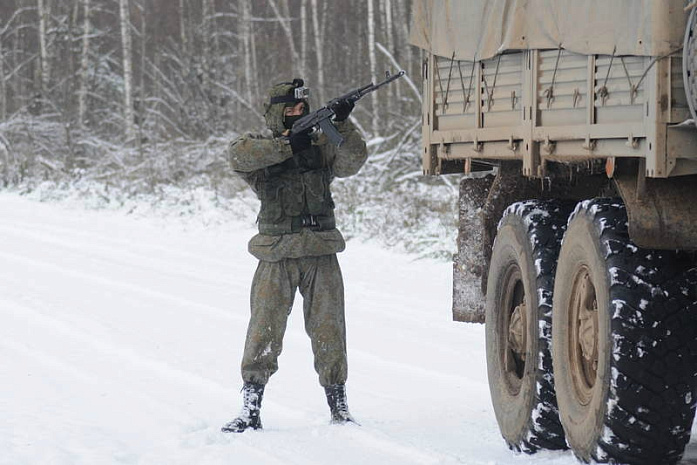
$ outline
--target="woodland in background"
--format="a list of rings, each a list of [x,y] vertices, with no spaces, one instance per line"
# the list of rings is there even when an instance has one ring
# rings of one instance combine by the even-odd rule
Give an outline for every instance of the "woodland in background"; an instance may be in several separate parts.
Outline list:
[[[314,108],[349,90],[382,79],[386,70],[405,69],[407,76],[361,100],[351,116],[370,145],[371,161],[358,182],[338,188],[346,209],[353,211],[392,197],[400,221],[412,221],[401,215],[408,202],[417,190],[414,183],[442,185],[443,180],[423,180],[420,175],[420,92],[421,52],[408,44],[411,0],[1,0],[0,5],[0,187],[30,190],[48,182],[65,189],[99,190],[101,196],[111,197],[116,189],[122,196],[161,193],[171,186],[207,188],[226,199],[239,195],[245,187],[233,176],[225,159],[225,146],[236,134],[264,129],[262,105],[269,85],[301,76],[312,90],[310,101]],[[436,199],[427,209],[441,209],[449,216],[455,207]],[[430,203],[427,196],[414,203]],[[386,225],[375,225],[383,234]],[[455,187],[445,186],[451,195]]]

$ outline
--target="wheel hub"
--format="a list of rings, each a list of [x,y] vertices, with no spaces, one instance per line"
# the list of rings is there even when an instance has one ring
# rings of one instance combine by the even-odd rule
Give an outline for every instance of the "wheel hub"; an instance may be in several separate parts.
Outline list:
[[[502,303],[502,316],[500,323],[499,332],[502,336],[499,340],[501,357],[501,363],[509,392],[513,396],[517,395],[520,390],[525,373],[525,361],[527,350],[526,346],[529,342],[527,338],[527,322],[524,287],[522,280],[522,274],[518,266],[514,265],[509,268],[506,275]]]
[[[597,359],[597,302],[594,291],[587,275],[586,275],[582,284],[581,293],[585,296],[579,309],[578,321],[579,329],[579,341],[583,358],[587,361],[591,362]]]
[[[515,307],[511,316],[509,327],[509,348],[519,357],[523,360],[525,360],[526,336],[526,330],[527,314],[525,302],[523,302]]]
[[[595,289],[588,269],[584,266],[579,269],[573,282],[571,306],[570,331],[570,337],[571,371],[575,389],[579,402],[584,405],[588,404],[592,396],[592,391],[596,381],[598,365],[598,306]]]

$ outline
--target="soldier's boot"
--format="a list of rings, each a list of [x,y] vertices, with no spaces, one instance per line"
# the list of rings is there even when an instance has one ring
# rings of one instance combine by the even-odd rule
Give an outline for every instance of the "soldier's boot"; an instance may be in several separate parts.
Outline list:
[[[357,423],[350,413],[348,408],[346,394],[346,389],[344,384],[337,384],[325,387],[325,391],[331,414],[331,423],[334,424]]]
[[[264,391],[264,385],[255,383],[245,383],[242,390],[243,396],[243,406],[240,415],[236,418],[222,427],[221,431],[225,433],[240,433],[249,429],[258,430],[262,429],[262,424],[260,418],[260,409]]]

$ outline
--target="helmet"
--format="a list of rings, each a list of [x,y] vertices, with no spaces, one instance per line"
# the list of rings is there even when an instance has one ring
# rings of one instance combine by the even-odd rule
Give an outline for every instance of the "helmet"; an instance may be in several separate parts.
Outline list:
[[[304,80],[295,78],[292,82],[285,82],[276,84],[269,89],[269,100],[263,104],[265,111],[264,115],[267,126],[277,138],[287,129],[284,123],[284,108],[294,106],[300,102],[305,102],[305,107],[304,114],[309,113],[309,102],[306,100],[309,95],[309,89],[304,86]]]

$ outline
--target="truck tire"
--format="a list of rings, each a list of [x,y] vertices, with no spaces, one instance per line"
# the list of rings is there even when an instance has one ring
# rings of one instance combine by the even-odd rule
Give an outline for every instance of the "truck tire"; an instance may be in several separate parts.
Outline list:
[[[626,210],[620,200],[595,199],[580,203],[570,218],[559,256],[554,289],[553,361],[557,402],[567,442],[579,460],[644,465],[674,464],[679,460],[688,441],[695,410],[692,347],[695,341],[694,312],[688,308],[694,300],[694,270],[684,272],[688,261],[678,253],[637,248],[628,238]]]
[[[554,201],[526,201],[512,204],[505,212],[500,222],[493,248],[487,286],[485,327],[488,377],[492,401],[501,433],[511,449],[532,454],[540,449],[565,449],[566,445],[557,410],[552,371],[551,346],[552,297],[557,256],[563,233],[572,205]]]

